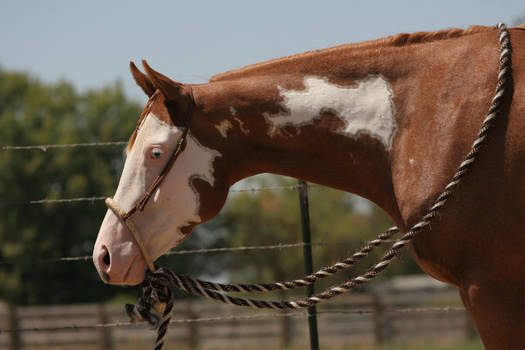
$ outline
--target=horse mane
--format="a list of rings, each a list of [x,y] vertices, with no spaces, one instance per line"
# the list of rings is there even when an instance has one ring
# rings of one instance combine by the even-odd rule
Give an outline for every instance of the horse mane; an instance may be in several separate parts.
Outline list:
[[[233,79],[240,78],[249,74],[257,73],[265,69],[294,60],[302,59],[349,50],[364,49],[370,49],[384,47],[398,47],[435,41],[461,37],[477,33],[496,30],[492,27],[478,26],[472,26],[466,29],[451,29],[432,32],[418,32],[410,34],[404,33],[373,40],[357,43],[345,44],[325,49],[315,50],[289,56],[273,59],[265,62],[249,65],[242,68],[228,71],[227,72],[215,75],[210,80],[210,82],[215,82]]]

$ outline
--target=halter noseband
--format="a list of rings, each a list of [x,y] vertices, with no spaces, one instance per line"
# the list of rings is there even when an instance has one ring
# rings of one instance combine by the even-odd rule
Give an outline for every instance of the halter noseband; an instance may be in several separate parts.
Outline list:
[[[188,105],[183,132],[170,158],[160,173],[150,186],[147,189],[145,193],[130,210],[126,212],[120,208],[116,202],[110,197],[106,198],[105,202],[108,208],[112,210],[124,223],[131,232],[139,248],[149,270],[153,272],[155,269],[153,262],[136,227],[130,217],[138,211],[142,211],[149,200],[161,184],[174,164],[179,155],[185,148],[187,141],[186,141],[191,120],[192,113],[195,106],[195,101],[191,85],[185,85],[186,92],[189,97]]]

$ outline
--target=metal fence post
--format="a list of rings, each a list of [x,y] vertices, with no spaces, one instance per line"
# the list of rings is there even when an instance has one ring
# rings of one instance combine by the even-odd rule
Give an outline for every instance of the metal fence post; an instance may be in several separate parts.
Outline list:
[[[302,232],[304,247],[303,246],[304,264],[305,274],[309,275],[313,273],[313,266],[311,244],[310,219],[309,218],[308,191],[307,183],[299,179],[299,194],[301,214]],[[309,324],[310,344],[311,350],[318,350],[319,348],[316,307],[314,306],[308,308],[308,318]],[[307,297],[314,295],[314,288],[312,284],[307,287]]]

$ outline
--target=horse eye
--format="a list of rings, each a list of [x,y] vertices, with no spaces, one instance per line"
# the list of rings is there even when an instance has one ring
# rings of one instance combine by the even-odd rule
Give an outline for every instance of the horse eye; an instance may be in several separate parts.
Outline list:
[[[151,158],[153,159],[157,159],[161,158],[163,153],[162,149],[158,148],[153,148],[151,152]]]

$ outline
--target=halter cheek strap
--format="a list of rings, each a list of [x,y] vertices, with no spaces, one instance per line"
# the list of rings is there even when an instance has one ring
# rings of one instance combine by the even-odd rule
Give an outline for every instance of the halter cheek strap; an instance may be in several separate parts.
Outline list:
[[[156,190],[158,189],[179,156],[185,148],[192,114],[195,102],[191,85],[185,85],[186,92],[189,98],[187,113],[186,112],[185,126],[182,134],[170,158],[160,173],[150,186],[147,189],[144,194],[129,211],[126,212],[120,208],[116,202],[111,198],[107,198],[105,202],[108,208],[112,210],[123,222],[132,234],[139,248],[148,268],[152,272],[156,269],[138,230],[131,219],[132,215],[138,211],[142,211],[149,200]]]

